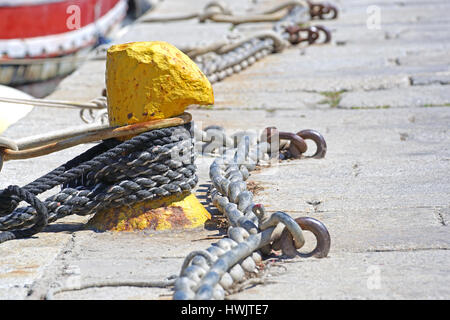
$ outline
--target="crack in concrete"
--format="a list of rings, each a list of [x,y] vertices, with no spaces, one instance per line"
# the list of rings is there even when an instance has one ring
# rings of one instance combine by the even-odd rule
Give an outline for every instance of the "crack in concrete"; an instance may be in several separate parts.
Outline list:
[[[436,217],[439,223],[443,226],[448,226],[448,224],[442,212],[440,211],[443,209],[438,209],[438,210],[435,214]]]
[[[90,289],[95,289],[113,287],[125,287],[148,288],[168,288],[174,286],[175,282],[177,278],[177,275],[171,275],[163,280],[147,281],[130,281],[126,280],[122,281],[114,281],[94,282],[82,285],[78,284],[77,286],[71,287],[70,286],[57,288],[56,289],[50,288],[45,299],[52,300],[54,295],[60,293],[67,292],[80,291]]]
[[[52,263],[45,269],[41,278],[36,279],[30,287],[30,288],[25,299],[30,300],[44,300],[49,289],[57,283],[58,278],[62,277],[64,270],[69,267],[66,261],[68,255],[72,255],[72,251],[75,245],[75,234],[72,234],[70,238],[66,244],[62,248],[60,252],[56,257]]]
[[[433,247],[425,248],[415,248],[395,249],[370,249],[363,251],[354,253],[375,253],[394,252],[411,252],[430,251],[443,251],[450,250],[450,248],[443,247],[439,247],[431,248]]]

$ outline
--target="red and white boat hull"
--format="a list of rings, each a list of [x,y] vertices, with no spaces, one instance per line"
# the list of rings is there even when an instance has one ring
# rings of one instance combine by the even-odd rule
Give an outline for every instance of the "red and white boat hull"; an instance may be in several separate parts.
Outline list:
[[[0,0],[0,53],[3,59],[54,57],[72,53],[84,47],[94,44],[97,40],[99,35],[105,35],[110,29],[121,21],[126,14],[127,6],[126,0]]]
[[[97,42],[100,36],[107,36],[109,32],[119,25],[126,15],[127,7],[127,0],[0,0],[0,84],[11,85],[18,85],[45,81],[67,75],[76,69],[87,57],[89,51]]]

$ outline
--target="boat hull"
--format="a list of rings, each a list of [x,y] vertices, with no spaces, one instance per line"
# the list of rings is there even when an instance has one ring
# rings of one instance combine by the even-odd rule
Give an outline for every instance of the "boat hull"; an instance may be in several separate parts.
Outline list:
[[[91,47],[87,47],[79,50],[72,54],[54,58],[34,59],[19,59],[0,61],[0,84],[15,86],[19,85],[45,81],[68,75],[75,70],[87,59]]]
[[[128,3],[124,0],[19,0],[15,1],[5,0],[0,0],[0,84],[17,85],[46,80],[66,75],[75,70],[86,57],[86,51],[93,48],[101,37],[105,37],[125,18]],[[28,21],[34,21],[36,28],[30,28],[24,21],[23,16]],[[44,21],[49,25],[46,29]]]

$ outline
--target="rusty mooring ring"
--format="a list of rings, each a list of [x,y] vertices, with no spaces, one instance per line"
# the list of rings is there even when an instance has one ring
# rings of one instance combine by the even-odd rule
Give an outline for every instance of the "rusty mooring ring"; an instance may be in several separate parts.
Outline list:
[[[324,138],[318,131],[310,129],[306,129],[298,132],[296,134],[301,137],[305,140],[312,140],[316,145],[317,149],[313,156],[306,156],[309,158],[313,158],[320,159],[325,157],[327,150],[327,146],[326,142]]]
[[[323,223],[316,219],[309,217],[300,217],[295,220],[302,230],[307,230],[313,233],[315,237],[317,242],[316,246],[312,252],[306,253],[300,253],[296,251],[297,247],[296,249],[292,236],[286,228],[282,231],[280,239],[280,244],[284,254],[291,256],[298,255],[302,257],[310,257],[323,258],[327,256],[329,252],[331,244],[331,238],[329,233],[327,229]]]

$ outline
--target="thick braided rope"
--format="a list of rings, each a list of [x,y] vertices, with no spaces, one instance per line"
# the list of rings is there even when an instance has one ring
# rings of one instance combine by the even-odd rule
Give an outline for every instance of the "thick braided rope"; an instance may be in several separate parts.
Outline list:
[[[47,224],[70,214],[87,215],[104,209],[113,208],[181,193],[193,189],[198,181],[194,164],[193,141],[189,125],[149,131],[122,143],[115,141],[105,141],[22,188],[10,187],[0,192],[0,230],[9,232],[0,233],[0,243],[12,238],[25,237],[38,232]],[[37,199],[36,195],[61,185],[63,190],[41,202]],[[16,208],[21,200],[26,201],[32,206]]]
[[[13,196],[13,195],[19,199],[25,201],[35,208],[36,212],[36,221],[33,226],[25,230],[14,230],[0,233],[0,243],[6,241],[18,238],[22,238],[31,236],[36,233],[41,231],[48,223],[48,211],[44,204],[33,194],[15,185],[12,185],[3,191],[3,194]]]

